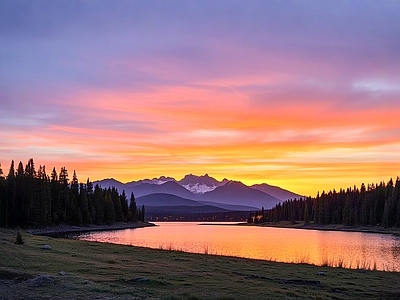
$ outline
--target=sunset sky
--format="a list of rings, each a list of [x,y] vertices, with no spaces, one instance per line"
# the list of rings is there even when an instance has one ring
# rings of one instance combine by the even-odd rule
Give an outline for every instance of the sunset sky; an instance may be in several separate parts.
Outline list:
[[[267,182],[301,194],[316,196],[317,191],[342,188],[396,178],[400,173],[400,1],[70,1],[0,1],[0,161],[3,171],[7,175],[11,160],[26,162],[32,156],[37,166],[46,165],[48,174],[54,168],[66,167],[71,175],[75,169],[80,181],[95,180],[112,177],[123,182],[166,175],[180,179],[187,173],[239,180],[247,184]]]

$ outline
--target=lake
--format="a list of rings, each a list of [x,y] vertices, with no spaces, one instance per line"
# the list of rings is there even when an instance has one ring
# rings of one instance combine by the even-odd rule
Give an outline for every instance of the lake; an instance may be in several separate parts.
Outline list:
[[[156,227],[151,227],[113,231],[87,233],[79,235],[77,239],[84,240],[138,246],[160,249],[181,251],[214,255],[222,255],[282,262],[297,263],[306,263],[318,265],[327,265],[337,267],[374,269],[400,272],[400,237],[391,235],[351,232],[308,230],[298,229],[246,226],[239,226],[229,223],[212,224],[188,222],[159,222]]]

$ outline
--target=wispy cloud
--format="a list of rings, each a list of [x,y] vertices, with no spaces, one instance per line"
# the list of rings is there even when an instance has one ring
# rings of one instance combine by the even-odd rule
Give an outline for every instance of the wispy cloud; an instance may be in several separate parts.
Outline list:
[[[303,193],[313,193],[322,188],[344,187],[358,180],[374,181],[397,175],[400,165],[398,140],[400,124],[400,50],[398,18],[400,4],[392,1],[354,1],[350,2],[324,1],[283,2],[267,1],[177,1],[120,1],[116,2],[62,1],[57,3],[37,1],[3,1],[0,5],[0,159],[4,170],[11,159],[26,161],[30,156],[47,167],[66,165],[86,177],[97,179],[113,176],[123,181],[165,175],[180,177],[189,172],[211,174],[221,179],[227,177],[251,183],[267,181]]]

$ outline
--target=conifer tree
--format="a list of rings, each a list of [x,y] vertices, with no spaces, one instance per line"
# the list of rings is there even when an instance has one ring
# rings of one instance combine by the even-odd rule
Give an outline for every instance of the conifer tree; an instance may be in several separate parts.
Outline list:
[[[28,161],[28,162],[25,169],[25,174],[27,177],[31,177],[32,178],[36,177],[36,172],[33,159],[34,158],[30,158]]]
[[[305,224],[309,224],[310,223],[309,212],[309,211],[307,203],[305,203],[304,208],[304,222]]]
[[[51,202],[51,190],[49,182],[47,180],[46,176],[43,177],[45,178],[40,180],[38,179],[35,180],[35,195],[33,205],[35,209],[35,213],[33,223],[36,226],[46,226],[52,223]]]
[[[93,183],[88,179],[90,178],[87,178],[86,189],[88,195],[92,195],[93,193]]]
[[[94,191],[94,216],[93,221],[97,224],[102,224],[104,221],[105,207],[103,195],[103,192],[99,185],[96,185]]]
[[[17,223],[23,226],[27,224],[28,222],[29,213],[31,197],[30,192],[31,186],[31,181],[29,178],[25,178],[25,174],[23,165],[21,160],[18,165],[15,178],[16,184],[16,217]]]
[[[135,198],[133,192],[131,194],[129,208],[129,221],[134,221],[138,220],[137,206]]]
[[[79,203],[79,182],[76,173],[74,169],[73,177],[70,184],[69,191],[69,198],[68,196],[69,201],[67,203],[67,211],[69,216],[68,218],[69,222],[74,224],[78,224],[82,223],[82,214]]]
[[[105,217],[104,215],[105,223],[107,224],[111,224],[115,222],[115,213],[114,206],[113,202],[111,198],[111,190],[110,188],[106,191],[105,196]]]
[[[0,226],[5,226],[5,209],[6,191],[6,185],[5,187],[6,182],[3,171],[1,167],[1,162],[0,165]]]
[[[15,175],[14,160],[12,160],[7,178],[7,192],[5,202],[5,227],[12,226],[12,221],[14,218],[15,196],[16,198],[16,184]]]
[[[122,220],[123,222],[122,207],[120,197],[120,196],[117,189],[114,186],[111,190],[111,199],[113,203],[114,207],[115,215],[115,221],[121,222]]]
[[[89,215],[90,215],[92,221],[91,221],[92,223],[95,218],[95,214],[94,201],[93,202],[94,196],[93,184],[88,177],[86,184],[86,191],[88,202]]]
[[[319,192],[318,192],[316,197],[314,201],[313,202],[313,219],[316,224],[319,224],[320,222],[319,215],[320,217],[320,199]]]
[[[73,175],[73,177],[71,182],[71,186],[70,187],[72,196],[76,198],[74,199],[77,199],[79,194],[79,182],[76,173],[75,169]]]
[[[128,221],[129,209],[127,199],[127,197],[125,193],[125,190],[123,190],[121,195],[120,196],[120,200],[122,208],[121,207],[122,211],[123,220],[124,222]]]
[[[89,204],[88,200],[87,191],[85,187],[81,183],[80,190],[80,201],[79,201],[81,213],[82,213],[82,220],[84,224],[88,224],[92,223],[91,216],[89,210]]]
[[[58,175],[55,167],[54,167],[51,173],[50,180],[51,199],[52,215],[52,222],[56,225],[58,225],[63,218],[63,207],[61,204],[61,185],[59,181]]]
[[[51,174],[51,182],[58,182],[58,175],[55,167],[54,167]]]
[[[143,222],[144,222],[145,218],[145,207],[143,204],[142,207],[140,214],[140,219],[139,220]]]

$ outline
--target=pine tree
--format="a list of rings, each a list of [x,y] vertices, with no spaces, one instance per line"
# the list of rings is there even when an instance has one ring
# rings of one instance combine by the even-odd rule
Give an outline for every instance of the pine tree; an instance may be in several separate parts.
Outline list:
[[[35,214],[35,218],[32,222],[37,226],[46,226],[52,224],[51,201],[51,190],[50,185],[45,176],[44,179],[35,179],[35,187],[36,193],[34,199]]]
[[[295,209],[293,204],[290,209],[290,220],[291,224],[295,224],[296,223],[295,214]]]
[[[87,193],[86,187],[85,189],[82,183],[81,185],[80,188],[80,201],[79,201],[81,213],[82,213],[82,220],[84,224],[88,224],[92,223],[91,216],[89,210],[89,205]]]
[[[386,199],[385,202],[384,209],[383,213],[382,222],[381,222],[384,227],[384,228],[388,228],[389,226],[389,199]]]
[[[348,191],[343,211],[343,217],[342,217],[344,225],[350,226],[354,224],[354,216],[352,204],[352,200],[350,195]]]
[[[30,158],[28,161],[28,162],[25,169],[25,174],[27,177],[31,177],[32,178],[36,177],[36,172],[33,159],[34,158]]]
[[[115,214],[114,205],[111,198],[111,190],[110,188],[106,191],[105,196],[105,217],[104,217],[106,225],[107,224],[111,224],[115,222]]]
[[[12,160],[11,164],[7,178],[7,192],[5,202],[5,227],[12,226],[12,220],[14,220],[14,209],[15,207],[16,189],[15,171],[14,164],[14,160]]]
[[[393,192],[393,196],[395,203],[396,215],[395,219],[396,221],[395,225],[399,228],[400,228],[400,179],[398,176],[395,185],[395,187]]]
[[[93,184],[89,179],[88,177],[87,180],[86,187],[87,193],[88,195],[92,195],[93,193]]]
[[[113,203],[114,207],[115,215],[115,221],[121,222],[122,220],[123,222],[122,207],[120,199],[120,196],[117,189],[114,186],[111,191],[111,199]]]
[[[6,182],[3,171],[1,167],[1,162],[0,165],[0,226],[5,226],[5,214],[6,188]]]
[[[75,224],[81,224],[83,220],[82,214],[79,203],[79,182],[76,173],[75,169],[74,171],[72,181],[71,180],[69,191],[69,198],[68,196],[69,201],[67,203],[67,213],[68,217],[67,219],[70,223]]]
[[[96,185],[94,191],[94,197],[93,201],[94,209],[94,215],[93,220],[96,224],[100,224],[104,223],[105,205],[104,203],[103,192],[99,185]]]
[[[125,193],[125,190],[123,190],[121,195],[120,196],[120,200],[122,208],[122,212],[123,220],[124,222],[128,221],[129,209],[127,199],[127,197]]]
[[[54,167],[51,174],[51,182],[58,182],[58,175],[55,167]]]
[[[133,191],[131,194],[129,208],[129,221],[134,221],[138,220],[137,207],[136,201],[134,196]]]
[[[30,185],[31,181],[29,178],[25,178],[25,174],[23,165],[21,160],[18,165],[15,178],[16,184],[16,220],[18,224],[23,226],[27,225],[28,221],[29,214],[29,210],[31,206],[30,200],[31,200],[30,190],[31,186]]]
[[[70,186],[72,196],[74,196],[77,200],[79,193],[79,182],[76,173],[76,172],[74,169],[73,178],[71,182],[71,188]]]
[[[320,209],[320,199],[319,192],[318,192],[316,197],[313,202],[313,219],[316,224],[320,224],[320,214],[321,216]]]
[[[66,168],[64,167],[62,167],[60,173],[59,177],[59,181],[61,185],[66,186],[68,185],[68,172]]]
[[[61,204],[61,185],[59,182],[59,180],[57,172],[55,168],[53,168],[50,178],[51,199],[52,215],[52,222],[56,225],[58,225],[63,219],[63,207]]]
[[[375,203],[375,207],[376,223],[381,225],[382,223],[386,198],[386,186],[384,182],[382,182],[378,185],[376,185],[376,188],[374,192]]]
[[[142,204],[141,215],[140,221],[144,222],[145,218],[145,206],[143,205]]]
[[[310,223],[309,212],[308,206],[306,201],[305,200],[304,213],[304,222],[305,224],[309,224]]]

